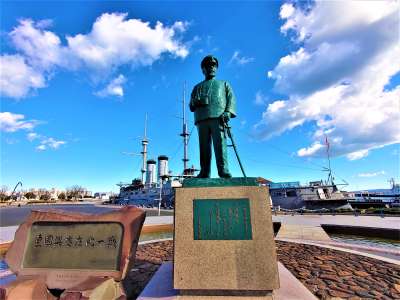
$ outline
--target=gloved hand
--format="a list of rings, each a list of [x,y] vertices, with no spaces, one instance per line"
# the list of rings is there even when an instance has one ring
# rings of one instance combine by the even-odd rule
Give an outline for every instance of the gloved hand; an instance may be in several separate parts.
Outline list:
[[[231,117],[231,113],[229,112],[224,112],[221,116],[222,119],[224,123],[228,123]]]

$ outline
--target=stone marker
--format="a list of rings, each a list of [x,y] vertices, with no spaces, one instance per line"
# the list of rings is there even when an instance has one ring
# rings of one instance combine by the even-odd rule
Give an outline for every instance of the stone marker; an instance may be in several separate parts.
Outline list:
[[[278,270],[271,214],[269,204],[268,187],[259,186],[255,178],[209,179],[194,178],[185,180],[182,188],[177,189],[175,198],[174,265],[174,288],[179,289],[181,295],[203,296],[218,295],[255,296],[267,295],[269,291],[279,288]]]
[[[29,278],[42,282],[50,289],[61,289],[69,291],[85,291],[94,289],[106,280],[111,279],[117,282],[121,281],[133,264],[140,234],[145,218],[145,211],[132,207],[126,207],[109,213],[97,215],[59,211],[33,211],[26,221],[19,227],[15,235],[15,239],[6,255],[6,261],[12,271],[16,273],[19,282]],[[14,283],[11,288],[16,288]]]

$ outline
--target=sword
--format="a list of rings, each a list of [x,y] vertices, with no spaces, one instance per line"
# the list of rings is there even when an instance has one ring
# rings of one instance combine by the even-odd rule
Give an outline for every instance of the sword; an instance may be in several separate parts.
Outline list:
[[[240,158],[238,154],[237,148],[232,135],[231,128],[226,120],[221,120],[223,121],[224,133],[226,132],[231,141],[231,145],[227,145],[228,147],[232,147],[233,148],[237,159],[244,178],[247,178],[242,164]]]

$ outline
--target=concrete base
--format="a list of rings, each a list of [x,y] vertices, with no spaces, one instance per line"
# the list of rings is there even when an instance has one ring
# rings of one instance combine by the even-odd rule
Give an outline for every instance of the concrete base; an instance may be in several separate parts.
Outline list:
[[[282,224],[276,237],[276,239],[299,239],[303,240],[326,241],[332,241],[328,235],[321,226],[317,225],[317,226],[292,225],[288,224]]]
[[[171,262],[163,263],[162,265],[155,274],[137,299],[142,300],[173,300],[188,299],[201,300],[206,299],[211,300],[215,299],[219,300],[232,299],[232,296],[196,296],[180,295],[179,290],[173,289],[173,275],[172,277],[173,265],[172,261]],[[280,280],[280,288],[274,291],[272,295],[256,296],[234,296],[234,300],[251,299],[263,299],[286,300],[311,300],[318,299],[298,280],[280,263],[278,263],[279,276]]]

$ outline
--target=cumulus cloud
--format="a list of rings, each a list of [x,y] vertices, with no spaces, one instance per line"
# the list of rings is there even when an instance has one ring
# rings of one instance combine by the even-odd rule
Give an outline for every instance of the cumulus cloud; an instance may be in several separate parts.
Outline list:
[[[254,104],[258,105],[263,106],[267,103],[268,99],[268,97],[262,93],[262,91],[258,90],[260,91],[257,91],[255,96],[254,103]]]
[[[236,50],[233,54],[229,62],[229,64],[245,65],[246,64],[250,63],[254,61],[254,58],[250,57],[240,56],[240,51]]]
[[[94,93],[98,96],[103,97],[112,96],[123,97],[124,95],[123,85],[126,81],[126,79],[121,73],[119,76],[115,78],[103,89],[96,93]]]
[[[133,66],[144,66],[151,65],[154,61],[158,60],[163,53],[169,53],[176,57],[185,58],[188,54],[188,49],[176,37],[178,33],[186,30],[186,23],[182,22],[175,22],[171,27],[165,26],[159,22],[152,28],[148,22],[144,22],[139,19],[127,19],[127,13],[104,13],[95,22],[90,33],[86,34],[80,34],[73,36],[67,36],[68,45],[71,52],[83,62],[87,67],[94,69],[109,70],[124,64],[129,64]]]
[[[13,132],[21,130],[32,130],[38,123],[38,121],[34,120],[25,120],[25,116],[21,114],[16,114],[9,112],[0,112],[0,130],[2,131],[9,132]]]
[[[46,80],[43,74],[43,72],[32,67],[27,64],[24,57],[18,54],[16,55],[0,55],[0,95],[2,96],[19,99],[27,96],[32,89],[42,88],[46,86]]]
[[[281,94],[288,95],[287,99],[274,101],[268,105],[261,120],[256,126],[258,137],[269,138],[301,125],[313,123],[316,127],[311,145],[298,150],[298,156],[320,156],[324,154],[324,135],[329,137],[332,155],[345,155],[351,160],[359,159],[366,156],[373,149],[400,142],[400,109],[399,105],[400,93],[400,86],[387,87],[392,77],[400,72],[400,49],[398,41],[398,32],[392,28],[398,28],[399,20],[399,1],[375,1],[371,2],[353,1],[319,1],[306,9],[289,3],[282,5],[280,15],[284,22],[281,28],[282,33],[290,36],[298,49],[280,59],[276,67],[268,73],[268,77],[275,80],[275,90]]]
[[[18,54],[8,55],[1,55],[0,94],[12,98],[24,98],[33,90],[45,87],[47,82],[57,69],[78,71],[85,70],[97,83],[106,81],[117,72],[120,67],[127,65],[133,68],[152,65],[156,61],[161,59],[162,55],[167,54],[174,58],[185,58],[189,53],[189,46],[181,41],[181,36],[187,29],[189,23],[178,21],[169,26],[158,22],[153,26],[148,22],[137,19],[129,19],[126,13],[104,13],[96,19],[92,26],[91,31],[85,34],[67,35],[65,45],[56,33],[49,30],[53,20],[43,20],[36,22],[29,19],[21,19],[18,24],[9,34],[11,42]],[[110,95],[123,94],[122,87],[114,90]]]
[[[359,172],[358,177],[375,177],[380,175],[384,175],[385,173],[386,172],[382,170],[383,171],[372,172],[360,173]]]
[[[55,66],[62,64],[62,61],[66,61],[63,52],[67,52],[65,48],[61,46],[60,38],[53,32],[42,29],[52,24],[47,20],[40,21],[36,23],[29,19],[21,19],[19,25],[12,30],[9,35],[15,48],[25,56],[30,65],[40,70],[47,70],[52,68]]]

